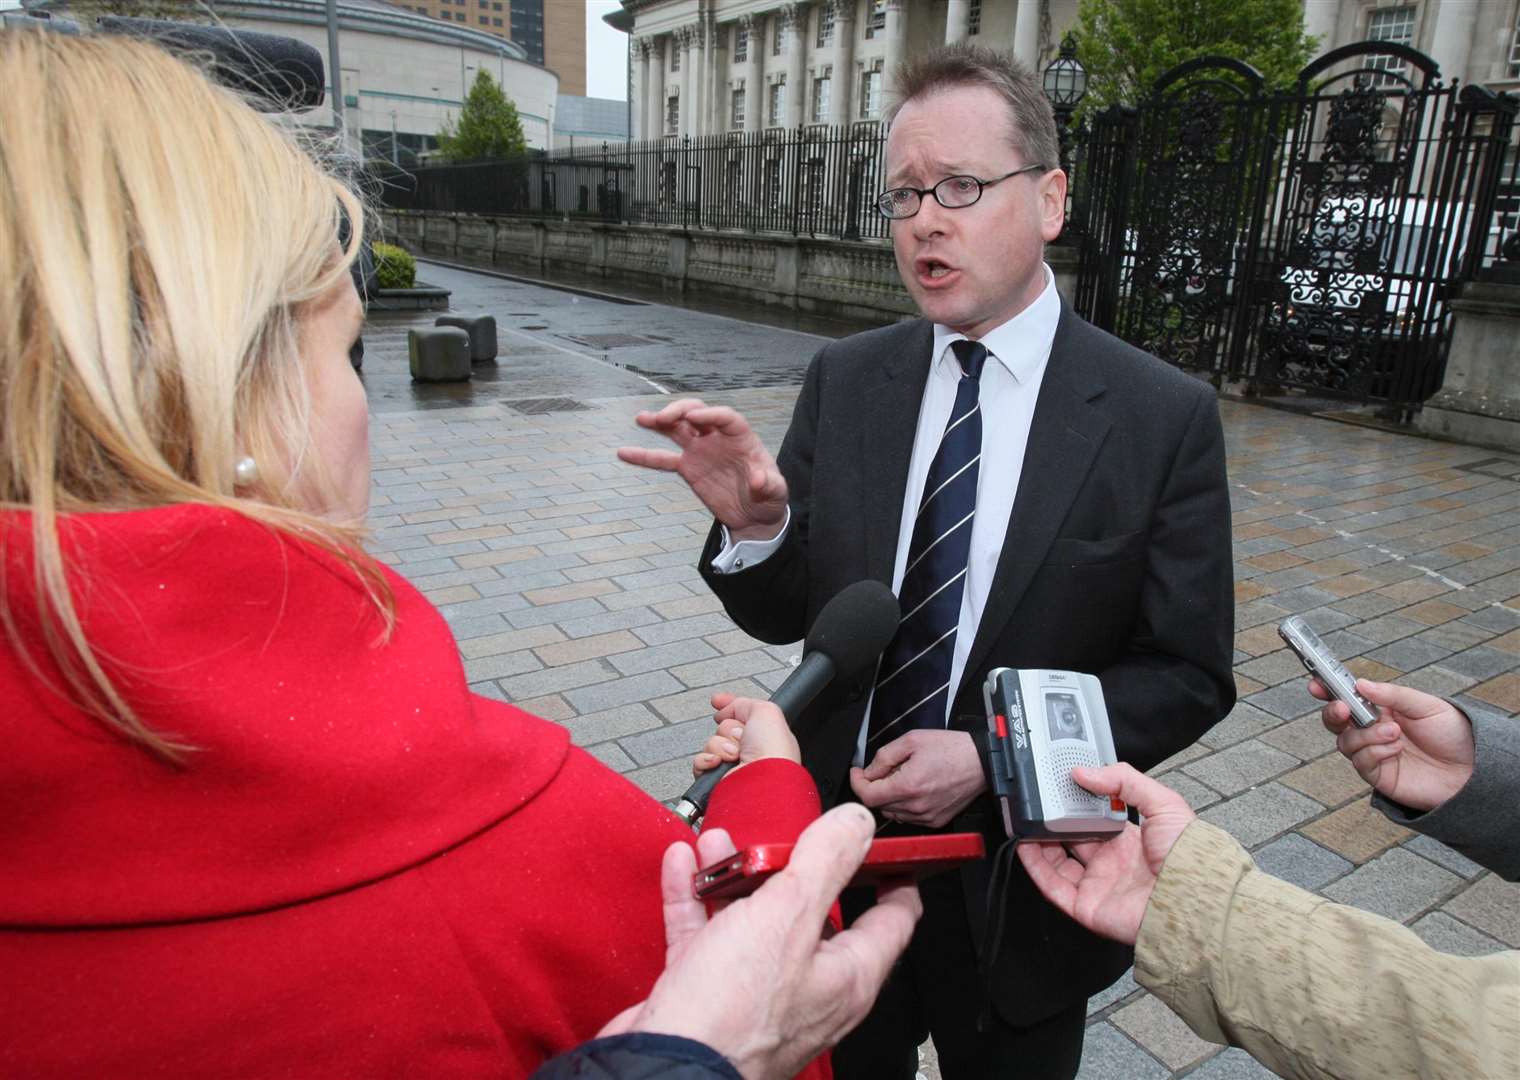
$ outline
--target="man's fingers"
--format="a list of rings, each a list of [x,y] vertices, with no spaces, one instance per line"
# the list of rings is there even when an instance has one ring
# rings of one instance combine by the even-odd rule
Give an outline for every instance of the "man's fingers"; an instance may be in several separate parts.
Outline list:
[[[704,867],[734,855],[737,849],[727,830],[717,827],[703,830],[697,837],[697,855],[700,866]]]
[[[799,916],[820,927],[828,910],[863,861],[874,834],[874,819],[865,808],[857,804],[845,804],[831,810],[810,824],[799,837],[794,847],[787,867],[780,876],[794,879],[807,907]]]
[[[733,703],[737,699],[737,695],[729,692],[720,691],[714,693],[709,700],[716,713],[720,713]]]
[[[704,903],[695,897],[691,880],[698,869],[696,853],[688,843],[679,841],[667,848],[662,858],[661,873],[661,892],[667,943],[667,951],[677,949],[704,927],[708,921]]]
[[[1337,748],[1344,755],[1348,757],[1368,746],[1394,743],[1399,739],[1401,732],[1399,725],[1391,721],[1381,721],[1365,729],[1348,724],[1337,732]]]
[[[628,464],[662,471],[673,472],[677,470],[681,461],[680,453],[664,449],[632,446],[619,447],[617,454],[618,458]]]
[[[1412,719],[1424,719],[1450,707],[1445,701],[1409,687],[1359,678],[1356,682],[1356,690],[1375,704],[1388,707]]]
[[[1117,796],[1146,816],[1153,816],[1161,812],[1178,808],[1187,809],[1186,801],[1178,794],[1123,762],[1097,769],[1080,767],[1073,770],[1072,776],[1079,785],[1096,794]]]
[[[1066,855],[1059,845],[1031,844],[1018,844],[1016,853],[1030,878],[1045,897],[1060,910],[1069,914],[1074,909],[1077,890],[1076,881],[1080,879],[1082,867]],[[1072,871],[1065,871],[1066,863],[1074,869],[1075,877],[1071,876]]]
[[[857,918],[850,928],[836,935],[825,943],[819,958],[825,974],[821,981],[825,987],[842,982],[843,987],[858,989],[862,999],[849,1002],[850,1012],[858,1012],[868,1008],[896,962],[906,948],[923,909],[916,885],[905,883],[879,892],[877,903]]]
[[[638,426],[651,430],[661,430],[671,427],[685,419],[694,411],[704,409],[705,405],[700,399],[682,398],[669,403],[657,412],[642,411],[635,416],[635,422]]]
[[[879,781],[888,776],[912,755],[912,749],[902,739],[894,739],[877,750],[862,772],[863,778],[870,781]]]

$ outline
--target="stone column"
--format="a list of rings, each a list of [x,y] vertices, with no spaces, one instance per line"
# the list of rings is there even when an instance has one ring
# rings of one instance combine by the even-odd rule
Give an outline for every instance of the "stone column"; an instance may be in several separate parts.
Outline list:
[[[749,134],[762,129],[766,90],[764,71],[765,43],[764,38],[765,21],[763,17],[747,14],[740,17],[740,22],[746,29],[748,37],[745,77],[745,113],[743,130]]]
[[[905,49],[906,15],[906,0],[887,0],[884,31],[885,47],[883,69],[883,96],[895,93],[897,68],[902,60]]]
[[[693,71],[695,65],[692,46],[693,40],[693,32],[691,27],[683,27],[675,33],[673,44],[681,50],[681,68],[678,134],[683,136],[694,135],[695,118],[694,101],[695,97]]]
[[[688,52],[690,60],[690,82],[693,97],[690,133],[694,138],[706,134],[706,110],[709,98],[710,71],[708,65],[709,53],[704,25],[699,21],[691,30],[691,47]]]
[[[848,125],[853,115],[851,109],[856,81],[854,67],[855,25],[855,0],[830,0],[834,8],[835,52],[832,79],[829,123],[836,126]]]
[[[647,108],[645,121],[649,138],[661,138],[664,134],[664,116],[666,92],[666,48],[672,44],[666,37],[655,37],[649,42],[651,75],[647,90]]]
[[[1013,46],[1014,57],[1034,69],[1038,68],[1039,54],[1040,0],[1018,0]]]
[[[1466,80],[1479,0],[1443,0],[1435,9],[1435,23],[1429,53],[1439,65],[1442,78],[1448,84],[1455,79]]]
[[[947,9],[947,19],[944,40],[944,44],[952,44],[962,41],[968,36],[969,0],[948,0]]]
[[[728,129],[729,96],[727,91],[729,66],[728,33],[726,27],[720,27],[710,11],[703,16],[708,40],[708,67],[706,120],[704,132],[708,134],[720,134]]]
[[[782,10],[787,36],[787,87],[785,96],[786,114],[786,127],[795,128],[803,124],[807,117],[806,108],[809,88],[805,85],[807,74],[805,60],[805,53],[808,19],[808,5],[804,3],[793,3],[785,6]]]
[[[1313,56],[1323,55],[1336,45],[1335,33],[1339,15],[1340,0],[1304,0],[1304,33],[1319,39]]]
[[[651,43],[646,37],[634,41],[634,51],[637,61],[633,77],[635,86],[631,93],[634,104],[635,129],[629,132],[630,140],[650,139],[656,136],[649,130],[648,121],[650,109],[649,102],[651,95]]]

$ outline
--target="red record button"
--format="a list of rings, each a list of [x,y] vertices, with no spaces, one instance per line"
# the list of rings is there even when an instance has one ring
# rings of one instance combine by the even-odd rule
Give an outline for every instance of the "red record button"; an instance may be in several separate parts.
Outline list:
[[[1005,716],[996,713],[995,718],[996,730],[999,738],[1007,739],[1007,730]]]
[[[1126,804],[1120,799],[1116,797],[1112,797],[1110,802],[1111,808],[1114,812],[1127,812]]]

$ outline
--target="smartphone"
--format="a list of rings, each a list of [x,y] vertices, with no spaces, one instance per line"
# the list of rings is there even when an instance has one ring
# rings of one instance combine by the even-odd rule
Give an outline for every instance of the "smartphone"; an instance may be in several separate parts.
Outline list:
[[[1301,616],[1295,615],[1283,621],[1278,628],[1278,633],[1299,658],[1311,675],[1317,677],[1335,699],[1345,702],[1349,707],[1352,721],[1359,727],[1367,728],[1379,719],[1378,708],[1355,690],[1355,678],[1340,662]]]
[[[986,856],[982,835],[975,833],[952,833],[919,836],[878,838],[871,844],[865,860],[850,882],[851,886],[873,885],[908,878],[916,880]],[[740,897],[751,893],[772,875],[786,866],[794,845],[790,843],[752,845],[719,862],[699,870],[693,877],[693,889],[697,898],[708,899]]]

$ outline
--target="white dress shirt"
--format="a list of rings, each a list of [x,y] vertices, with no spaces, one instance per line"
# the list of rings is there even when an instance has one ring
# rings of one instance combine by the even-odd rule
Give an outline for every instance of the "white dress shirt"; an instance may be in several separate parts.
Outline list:
[[[1045,268],[1045,288],[1025,310],[980,338],[989,355],[980,378],[979,398],[982,409],[982,452],[968,566],[950,674],[950,687],[958,688],[996,570],[1022,471],[1023,460],[1038,395],[1060,316],[1060,302],[1049,267]],[[926,478],[952,410],[962,371],[949,345],[965,336],[935,323],[929,373],[920,408],[902,508],[892,581],[893,593],[900,591],[912,534]],[[724,547],[709,564],[719,573],[731,572],[762,560],[776,549],[785,533],[786,524],[773,540],[732,542],[724,530]],[[857,744],[855,764],[863,764],[866,729],[870,713],[869,701]],[[947,699],[947,722],[954,697],[954,689]]]

